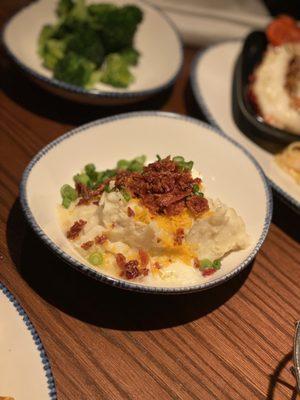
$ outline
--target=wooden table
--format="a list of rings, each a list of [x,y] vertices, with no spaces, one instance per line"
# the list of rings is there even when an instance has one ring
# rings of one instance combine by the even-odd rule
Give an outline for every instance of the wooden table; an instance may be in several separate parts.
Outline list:
[[[85,122],[111,114],[128,111],[124,108],[106,109],[71,104],[44,92],[20,74],[8,60],[2,49],[0,67],[0,168],[1,194],[0,199],[1,237],[0,248],[1,254],[0,279],[21,302],[39,332],[52,365],[59,400],[132,399],[144,400],[167,399],[279,399],[296,399],[295,382],[290,372],[294,323],[299,318],[300,294],[299,290],[300,274],[299,218],[275,197],[273,222],[265,243],[253,263],[242,274],[221,286],[203,293],[170,297],[136,294],[114,289],[87,278],[63,263],[42,244],[26,225],[19,204],[18,187],[24,168],[37,151],[66,131]],[[131,108],[135,110],[154,108],[202,117],[200,111],[195,107],[188,83],[190,64],[197,49],[186,49],[184,67],[171,94]],[[1,0],[0,16],[1,22],[27,2],[21,0]]]

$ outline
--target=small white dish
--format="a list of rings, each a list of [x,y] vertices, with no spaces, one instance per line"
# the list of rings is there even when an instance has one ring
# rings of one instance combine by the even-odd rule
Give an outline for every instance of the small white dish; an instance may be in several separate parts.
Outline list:
[[[0,331],[0,396],[5,396],[12,397],[17,400],[31,400],[35,399],[44,400],[56,400],[57,398],[54,380],[51,370],[50,364],[40,339],[36,331],[23,308],[5,286],[0,281],[0,314],[1,318]]]
[[[218,130],[195,119],[175,114],[160,112],[134,112],[98,120],[71,131],[52,142],[39,152],[30,163],[24,172],[21,184],[21,203],[26,216],[33,229],[47,245],[67,262],[80,271],[109,284],[131,290],[159,293],[176,293],[202,290],[223,283],[240,272],[253,258],[262,244],[268,231],[272,212],[272,200],[269,189],[261,169],[249,154]],[[237,213],[244,219],[251,243],[247,249],[231,253],[224,258],[221,269],[201,283],[193,286],[162,287],[146,286],[105,275],[101,270],[88,265],[74,249],[63,233],[57,215],[57,205],[61,202],[60,187],[67,182],[72,182],[72,176],[86,164],[92,162],[101,170],[113,167],[119,159],[131,159],[144,153],[148,160],[154,160],[157,153],[162,156],[173,155],[181,155],[195,163],[195,167],[203,176],[207,197],[219,198],[226,204],[236,209]]]
[[[37,51],[39,34],[43,26],[48,23],[56,22],[55,10],[58,0],[40,0],[32,3],[22,9],[9,20],[3,31],[3,43],[8,53],[21,69],[37,83],[54,94],[82,103],[107,105],[128,103],[142,100],[167,88],[173,84],[181,68],[183,59],[183,53],[181,40],[175,28],[168,18],[158,9],[141,0],[132,0],[129,4],[134,4],[142,9],[144,18],[135,35],[135,47],[140,51],[141,55],[138,66],[133,69],[135,82],[126,89],[119,89],[100,83],[96,85],[94,89],[89,90],[56,80],[52,76],[52,72],[44,67]],[[128,4],[128,0],[110,0],[110,2],[120,5]],[[86,3],[100,3],[100,0],[91,0]]]
[[[300,186],[275,163],[273,154],[267,151],[255,143],[240,131],[234,121],[232,114],[232,82],[233,72],[236,60],[241,50],[243,41],[228,41],[210,47],[203,51],[198,53],[193,63],[191,80],[193,90],[196,100],[211,124],[221,129],[231,138],[248,150],[261,166],[271,185],[296,212],[300,212]]]

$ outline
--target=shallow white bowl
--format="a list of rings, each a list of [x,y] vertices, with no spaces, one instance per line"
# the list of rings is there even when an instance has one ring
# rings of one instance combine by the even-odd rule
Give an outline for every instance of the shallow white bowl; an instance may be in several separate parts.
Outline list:
[[[175,293],[202,290],[224,282],[241,271],[253,258],[262,244],[269,228],[272,211],[272,201],[267,183],[259,166],[248,153],[217,130],[197,120],[175,114],[159,112],[133,112],[99,120],[76,129],[62,136],[48,145],[37,154],[25,170],[21,185],[21,203],[27,219],[37,234],[59,255],[74,267],[97,279],[122,288],[147,292],[166,293]],[[245,221],[247,231],[251,238],[251,244],[247,249],[232,253],[223,259],[222,268],[202,283],[192,286],[170,287],[150,287],[111,277],[86,264],[84,259],[74,250],[61,230],[57,215],[57,206],[60,202],[60,188],[64,183],[71,182],[75,172],[81,169],[83,165],[92,162],[101,170],[113,167],[119,159],[129,159],[145,153],[148,160],[155,159],[156,153],[162,156],[173,155],[181,155],[194,162],[195,167],[203,176],[207,197],[219,198],[226,204],[236,209]]]
[[[44,67],[37,51],[38,36],[43,26],[56,21],[55,8],[58,0],[39,0],[23,8],[8,21],[3,32],[3,42],[8,53],[19,66],[26,73],[40,85],[46,89],[65,98],[80,102],[92,104],[120,104],[142,100],[158,92],[167,88],[173,84],[181,68],[183,57],[182,44],[178,34],[170,20],[158,9],[141,0],[110,0],[108,1],[119,5],[134,4],[140,7],[144,14],[144,18],[135,35],[135,45],[141,54],[138,66],[132,68],[136,81],[126,89],[118,89],[98,82],[94,89],[89,90],[65,83],[52,78],[52,72]],[[87,3],[99,3],[104,1],[95,0],[87,1]]]
[[[54,381],[48,359],[40,339],[36,331],[22,307],[4,285],[0,281],[0,314],[1,318],[0,331],[0,396],[9,396],[19,400],[56,400],[57,398]]]
[[[255,143],[244,134],[237,126],[234,121],[232,114],[232,84],[233,72],[236,60],[241,50],[243,43],[242,41],[227,41],[207,48],[204,52],[199,52],[194,61],[192,71],[192,87],[196,100],[211,124],[220,128],[231,138],[248,150],[261,166],[271,185],[296,212],[300,213],[300,186],[286,173],[275,163],[273,154],[267,151]]]

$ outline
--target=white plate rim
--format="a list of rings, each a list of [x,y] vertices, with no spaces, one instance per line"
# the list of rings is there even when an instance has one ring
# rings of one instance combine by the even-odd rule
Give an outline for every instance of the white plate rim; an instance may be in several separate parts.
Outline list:
[[[224,44],[233,43],[242,43],[242,41],[238,39],[234,40],[227,40],[221,41],[216,44],[211,45],[202,50],[197,53],[192,62],[191,71],[191,75],[190,77],[192,90],[197,102],[210,124],[216,128],[221,129],[219,125],[212,115],[205,101],[204,96],[202,92],[198,83],[197,75],[197,71],[203,58],[208,51]],[[293,208],[296,212],[300,213],[300,202],[284,190],[265,174],[268,181],[274,190],[279,194],[283,201]],[[225,134],[227,136],[226,131]]]
[[[48,395],[50,400],[57,400],[57,394],[55,382],[52,371],[49,359],[43,345],[38,333],[37,332],[28,315],[24,309],[16,298],[2,282],[0,282],[0,291],[4,294],[15,309],[25,325],[27,330],[29,331],[32,337],[34,344],[36,348],[39,353],[40,357],[47,383],[48,389]]]
[[[264,174],[260,166],[251,154],[239,144],[226,135],[219,129],[192,117],[174,113],[161,111],[137,111],[115,115],[100,119],[94,121],[83,125],[68,132],[51,142],[39,151],[30,162],[24,171],[20,185],[20,199],[22,208],[26,218],[34,231],[50,249],[66,262],[79,271],[95,279],[119,288],[146,293],[165,294],[173,294],[193,292],[205,290],[223,283],[240,273],[252,260],[258,252],[264,241],[268,232],[272,217],[273,205],[272,195]],[[255,245],[251,253],[232,271],[216,279],[206,282],[190,286],[166,287],[147,286],[129,282],[110,276],[104,274],[100,271],[95,270],[75,259],[60,248],[47,236],[37,222],[30,208],[27,198],[27,181],[31,171],[42,157],[46,154],[54,147],[70,137],[84,131],[89,128],[118,120],[132,118],[145,117],[149,116],[163,118],[180,119],[203,127],[207,129],[212,133],[223,137],[233,145],[241,150],[250,160],[254,165],[264,186],[266,199],[266,213],[263,228],[259,239]]]
[[[144,98],[165,90],[172,86],[175,82],[182,69],[184,57],[183,56],[183,42],[180,34],[176,26],[169,16],[164,12],[158,6],[154,5],[147,0],[139,0],[144,3],[149,7],[156,10],[167,23],[175,35],[179,43],[180,61],[177,69],[171,78],[163,84],[150,89],[124,92],[110,91],[87,89],[55,79],[55,78],[44,76],[30,67],[27,66],[13,53],[5,39],[5,32],[9,25],[16,16],[25,9],[32,6],[32,2],[22,7],[5,22],[1,34],[1,40],[5,50],[14,63],[24,72],[33,78],[55,88],[62,89],[74,94],[88,96],[86,97],[97,99],[103,98],[108,99],[123,99]]]

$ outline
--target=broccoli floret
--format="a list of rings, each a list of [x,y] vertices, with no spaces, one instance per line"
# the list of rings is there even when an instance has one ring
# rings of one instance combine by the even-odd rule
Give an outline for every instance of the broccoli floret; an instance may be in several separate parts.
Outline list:
[[[104,57],[104,51],[102,43],[98,33],[89,27],[82,27],[73,33],[69,38],[67,44],[66,51],[68,52],[70,51],[79,55],[91,61],[98,66],[102,64]]]
[[[125,49],[120,53],[122,57],[128,64],[129,65],[137,65],[140,54],[136,49],[132,48],[129,48]]]
[[[130,71],[129,72],[128,64],[123,58],[120,54],[114,53],[107,56],[101,72],[101,76],[100,80],[104,83],[109,84],[115,87],[125,88],[134,81],[134,78]]]
[[[60,0],[58,3],[56,10],[57,15],[61,18],[63,18],[67,16],[73,8],[74,6],[74,1],[72,0]]]
[[[64,57],[65,46],[65,42],[63,40],[49,39],[46,43],[44,49],[43,59],[43,63],[46,68],[53,69],[58,61]]]
[[[135,33],[138,25],[142,20],[143,15],[141,10],[137,6],[109,7],[106,4],[106,8],[102,7],[90,6],[88,9],[92,26],[101,33],[102,41],[107,54],[110,53],[117,52],[127,47],[132,47],[133,39]]]
[[[89,86],[94,78],[93,74],[96,70],[95,64],[75,54],[70,52],[57,62],[54,69],[54,77],[59,80],[78,86],[85,87],[89,87]]]
[[[44,56],[45,46],[48,40],[52,38],[55,34],[57,30],[57,27],[54,25],[45,25],[42,29],[39,35],[38,44],[38,52],[40,56]]]

